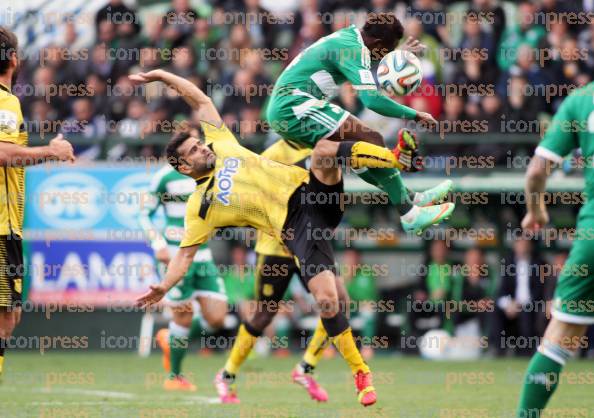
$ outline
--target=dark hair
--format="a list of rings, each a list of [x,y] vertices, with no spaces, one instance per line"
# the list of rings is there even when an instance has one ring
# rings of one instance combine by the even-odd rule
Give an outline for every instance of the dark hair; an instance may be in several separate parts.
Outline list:
[[[382,12],[380,13],[369,13],[367,16],[365,25],[363,27],[362,31],[366,36],[377,39],[382,39],[384,43],[396,46],[397,44],[403,36],[404,32],[403,26],[394,13],[390,12]]]
[[[0,26],[0,74],[4,75],[7,71],[10,65],[10,61],[13,55],[17,53],[18,44],[18,40],[15,34],[7,28]]]
[[[166,147],[166,157],[169,164],[177,171],[179,171],[180,159],[180,154],[178,153],[178,149],[187,139],[191,137],[190,131],[182,131],[175,134],[168,143]]]

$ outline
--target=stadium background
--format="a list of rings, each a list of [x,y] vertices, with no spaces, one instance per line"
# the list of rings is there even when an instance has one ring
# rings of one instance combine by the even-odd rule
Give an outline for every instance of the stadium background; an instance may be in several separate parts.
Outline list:
[[[339,258],[385,268],[374,276],[379,300],[395,300],[395,310],[375,313],[376,334],[390,337],[386,352],[416,352],[416,347],[401,344],[400,336],[417,335],[445,325],[442,313],[411,311],[410,301],[430,299],[427,276],[433,263],[430,246],[446,239],[444,262],[460,273],[464,266],[483,266],[477,286],[482,289],[481,299],[496,301],[502,282],[502,267],[519,234],[524,168],[548,120],[569,90],[589,82],[594,69],[594,25],[548,22],[547,12],[589,12],[587,1],[545,1],[533,6],[530,2],[344,1],[150,1],[124,2],[99,0],[49,1],[30,0],[6,7],[0,22],[16,31],[25,56],[15,91],[21,98],[32,145],[42,144],[61,131],[74,143],[78,161],[75,165],[43,166],[27,169],[26,252],[30,266],[28,303],[17,335],[60,335],[66,326],[72,334],[88,334],[90,348],[137,350],[137,345],[106,347],[102,337],[139,335],[142,313],[131,307],[135,296],[157,279],[151,254],[135,218],[151,175],[162,165],[158,160],[174,122],[193,117],[186,104],[172,93],[156,89],[136,90],[125,77],[131,72],[163,67],[195,82],[212,97],[228,125],[248,148],[259,152],[278,138],[262,119],[267,97],[278,74],[300,50],[324,35],[352,23],[360,25],[367,11],[396,10],[408,33],[429,46],[423,61],[424,80],[419,92],[400,100],[418,110],[430,111],[440,122],[439,133],[419,131],[428,166],[424,172],[404,176],[410,188],[420,190],[448,177],[455,181],[457,210],[447,226],[426,232],[422,238],[402,235],[394,209],[386,205],[351,204],[339,229],[336,245]],[[533,244],[553,273],[546,275],[544,299],[550,298],[556,270],[570,244],[565,228],[572,228],[584,182],[569,164],[551,178],[550,191],[575,192],[574,199],[551,205],[552,229]],[[337,102],[382,133],[390,145],[404,121],[387,119],[361,107],[352,88],[344,85]],[[237,262],[254,264],[254,255],[244,240],[223,238],[212,243],[216,263],[226,272]],[[292,349],[296,349],[301,330],[311,328],[313,318],[297,313],[292,318]],[[378,192],[354,176],[347,176],[346,189],[355,195]],[[470,318],[479,322],[481,335],[491,333],[492,314],[481,311]],[[447,289],[473,281],[465,273],[446,276]],[[89,202],[70,200],[77,192],[88,193]],[[484,20],[466,18],[471,8]],[[448,290],[444,299],[457,297]],[[167,12],[171,23],[161,20]],[[455,328],[465,317],[448,326]]]

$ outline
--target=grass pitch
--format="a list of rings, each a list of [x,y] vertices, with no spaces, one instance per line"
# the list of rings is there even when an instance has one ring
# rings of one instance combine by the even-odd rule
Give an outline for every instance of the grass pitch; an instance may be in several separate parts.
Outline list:
[[[224,362],[223,355],[204,357],[188,354],[185,364],[186,376],[199,386],[197,393],[172,393],[163,391],[160,386],[164,377],[158,354],[143,360],[132,353],[97,354],[91,353],[20,353],[7,351],[4,376],[0,389],[0,416],[5,417],[206,417],[210,418],[251,417],[423,417],[454,418],[513,417],[523,373],[527,364],[525,360],[489,360],[470,362],[429,362],[418,358],[378,356],[370,362],[379,399],[375,406],[365,409],[357,404],[353,383],[346,366],[340,358],[322,361],[318,367],[319,382],[329,391],[329,403],[318,404],[310,400],[303,389],[290,382],[290,372],[299,357],[250,359],[244,366],[237,382],[241,405],[218,405],[212,381],[214,375]],[[565,369],[561,384],[550,405],[553,416],[574,417],[594,417],[594,361],[572,361]]]

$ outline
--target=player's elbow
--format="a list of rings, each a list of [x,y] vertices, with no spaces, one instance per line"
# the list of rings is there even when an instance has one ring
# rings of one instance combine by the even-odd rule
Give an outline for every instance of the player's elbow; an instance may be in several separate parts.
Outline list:
[[[526,179],[530,181],[544,181],[548,176],[550,169],[550,165],[548,161],[543,158],[538,156],[534,156],[531,160],[528,166],[526,173]]]

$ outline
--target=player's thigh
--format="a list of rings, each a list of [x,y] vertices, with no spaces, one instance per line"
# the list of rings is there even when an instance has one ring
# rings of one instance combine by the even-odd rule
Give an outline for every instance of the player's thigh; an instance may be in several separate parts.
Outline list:
[[[553,317],[565,323],[586,325],[594,324],[594,257],[591,256],[594,252],[594,217],[581,217],[576,227],[576,235],[568,258],[558,280],[553,301]]]
[[[544,334],[543,339],[545,342],[554,344],[571,351],[575,351],[583,347],[585,342],[582,338],[586,331],[588,326],[583,324],[574,324],[561,321],[555,318],[553,318],[549,323]]]
[[[295,269],[295,264],[292,258],[259,254],[256,269],[256,295],[257,307],[250,321],[250,325],[254,328],[261,331],[265,329],[272,321],[274,317],[278,312]]]
[[[189,283],[191,287],[192,298],[197,300],[200,305],[202,315],[208,324],[215,328],[221,327],[227,312],[227,298],[223,280],[218,274],[218,270],[212,261],[200,262],[193,263],[188,275]]]
[[[340,126],[338,130],[326,138],[333,141],[364,141],[381,146],[385,146],[383,136],[378,132],[370,128],[359,119],[351,114],[350,114]]]
[[[349,112],[336,105],[303,93],[295,93],[297,94],[276,95],[272,97],[268,107],[267,114],[268,122],[275,131],[285,139],[298,143],[312,149],[319,140],[328,138],[336,134],[342,125],[350,116]]]

